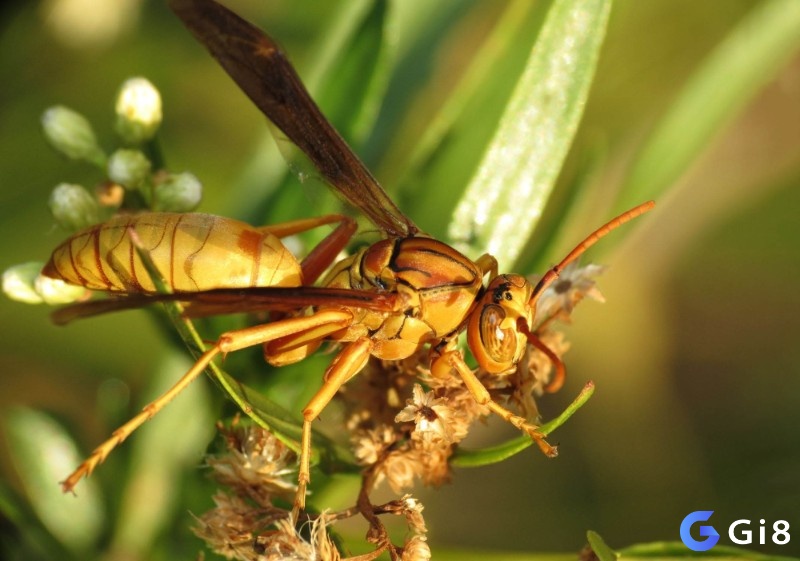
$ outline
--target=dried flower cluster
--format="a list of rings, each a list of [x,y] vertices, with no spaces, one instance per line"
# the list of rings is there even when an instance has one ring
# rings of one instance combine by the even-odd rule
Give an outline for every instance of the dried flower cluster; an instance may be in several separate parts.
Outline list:
[[[375,559],[385,551],[389,551],[393,559],[404,561],[423,561],[431,558],[426,539],[427,529],[422,515],[423,505],[409,494],[383,505],[371,505],[367,491],[363,489],[357,506],[338,513],[324,512],[317,516],[304,515],[307,520],[298,527],[289,510],[278,505],[290,504],[295,488],[296,471],[294,467],[295,455],[271,433],[259,427],[240,425],[237,418],[231,427],[218,426],[225,440],[226,453],[206,459],[215,480],[227,489],[218,491],[213,498],[215,507],[199,517],[194,531],[212,550],[228,559],[247,561],[337,561],[343,558],[328,533],[329,526],[337,520],[361,514],[371,524],[366,539],[377,547],[372,553],[352,558],[351,561]],[[393,545],[377,515],[390,514],[404,517],[409,531],[402,547]]]
[[[219,430],[225,439],[227,452],[222,455],[209,457],[207,461],[217,482],[226,487],[229,492],[218,491],[214,496],[215,507],[200,517],[194,531],[201,538],[206,541],[211,549],[227,558],[254,561],[285,559],[310,560],[323,558],[316,555],[317,550],[336,549],[329,545],[325,527],[325,520],[322,516],[312,524],[312,539],[307,541],[298,533],[285,510],[273,505],[273,500],[287,497],[294,492],[294,469],[289,467],[294,461],[294,455],[275,436],[260,428],[243,426],[235,422],[230,428],[219,425]],[[338,557],[326,557],[323,559],[338,559]]]

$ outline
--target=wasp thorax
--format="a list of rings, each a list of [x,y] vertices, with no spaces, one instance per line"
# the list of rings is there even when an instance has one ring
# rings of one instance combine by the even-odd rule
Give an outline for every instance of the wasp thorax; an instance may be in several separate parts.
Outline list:
[[[517,325],[520,318],[530,325],[531,313],[528,304],[533,287],[521,275],[500,275],[491,281],[469,322],[468,331],[468,343],[477,360],[488,372],[497,373],[507,371],[516,365],[523,355],[527,342],[525,335],[518,330]]]

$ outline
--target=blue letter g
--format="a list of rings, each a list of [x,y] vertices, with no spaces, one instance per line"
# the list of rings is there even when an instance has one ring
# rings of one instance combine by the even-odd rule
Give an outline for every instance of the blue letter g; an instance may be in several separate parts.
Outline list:
[[[714,511],[695,511],[686,516],[683,520],[680,527],[680,535],[683,542],[689,549],[699,552],[710,550],[719,540],[719,535],[711,525],[704,525],[699,527],[699,535],[706,537],[701,541],[694,540],[691,535],[690,530],[692,525],[696,522],[703,522],[708,521]]]

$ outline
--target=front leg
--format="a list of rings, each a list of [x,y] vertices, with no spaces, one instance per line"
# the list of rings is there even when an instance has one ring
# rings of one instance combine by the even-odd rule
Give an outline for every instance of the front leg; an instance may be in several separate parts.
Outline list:
[[[518,429],[527,433],[536,443],[545,455],[549,457],[557,457],[557,448],[551,445],[545,440],[545,436],[540,431],[538,426],[530,423],[523,417],[516,415],[493,400],[489,392],[464,361],[461,351],[457,350],[448,350],[435,358],[431,368],[431,372],[441,372],[446,368],[453,368],[459,373],[467,388],[478,403],[485,406]]]

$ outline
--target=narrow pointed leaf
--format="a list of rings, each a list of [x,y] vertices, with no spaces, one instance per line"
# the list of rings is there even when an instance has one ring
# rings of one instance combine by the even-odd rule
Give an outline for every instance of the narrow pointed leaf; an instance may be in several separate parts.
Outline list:
[[[495,255],[501,264],[507,266],[515,260],[532,232],[551,193],[582,115],[605,31],[611,4],[609,0],[559,0],[554,3],[499,125],[497,132],[453,217],[449,234],[460,249],[473,256],[485,252]]]
[[[474,450],[458,448],[452,457],[451,464],[458,467],[476,467],[498,463],[528,448],[533,444],[533,440],[527,435],[522,435],[495,446]],[[593,382],[588,382],[573,402],[556,418],[540,426],[538,431],[546,436],[550,434],[562,425],[579,409],[584,405],[593,394],[595,387]]]

